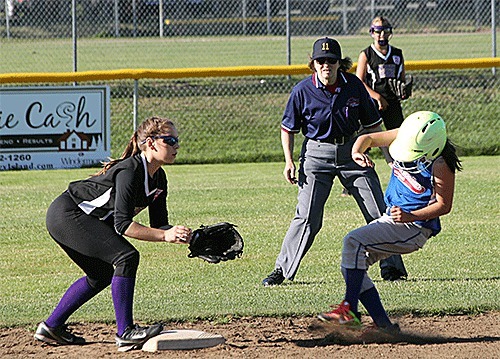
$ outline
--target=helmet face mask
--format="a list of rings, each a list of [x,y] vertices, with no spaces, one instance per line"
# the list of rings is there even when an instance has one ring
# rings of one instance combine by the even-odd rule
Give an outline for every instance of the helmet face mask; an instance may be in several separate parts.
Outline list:
[[[446,130],[444,121],[438,114],[428,111],[420,111],[414,113],[407,117],[400,127],[396,138],[389,147],[389,151],[394,160],[395,167],[411,172],[420,172],[428,168],[432,163],[442,152],[446,142]]]
[[[428,159],[424,156],[419,159],[411,162],[405,162],[394,160],[393,165],[394,167],[405,171],[411,173],[420,173],[426,171],[428,167],[429,168],[433,161]]]

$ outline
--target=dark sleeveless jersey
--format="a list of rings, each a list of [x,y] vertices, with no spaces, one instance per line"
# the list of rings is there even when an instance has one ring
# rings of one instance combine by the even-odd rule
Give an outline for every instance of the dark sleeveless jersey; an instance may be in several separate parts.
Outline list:
[[[388,100],[393,100],[398,98],[392,91],[388,82],[388,79],[400,79],[404,68],[404,61],[402,51],[401,49],[389,45],[387,55],[384,55],[375,49],[373,45],[372,45],[363,50],[367,58],[366,76],[365,81],[369,87],[379,93]]]

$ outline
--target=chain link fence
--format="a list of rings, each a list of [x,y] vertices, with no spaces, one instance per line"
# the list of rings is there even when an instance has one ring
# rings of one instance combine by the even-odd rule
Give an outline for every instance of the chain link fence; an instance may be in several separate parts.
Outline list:
[[[76,0],[76,10],[79,36],[115,38],[123,37],[222,36],[285,35],[287,8],[287,1],[283,0]],[[312,36],[326,34],[350,35],[364,32],[373,16],[383,13],[401,30],[408,33],[427,32],[472,32],[488,29],[491,24],[491,0],[288,0],[291,36]],[[2,36],[40,38],[63,38],[72,36],[72,0],[5,0],[4,17],[6,24]]]
[[[370,44],[368,33],[370,21],[376,15],[388,16],[395,28],[394,44],[403,48],[406,60],[489,57],[496,44],[496,32],[490,29],[498,16],[497,3],[487,0],[382,0],[291,1],[280,0],[78,0],[5,0],[0,17],[0,73],[17,72],[56,72],[129,68],[163,68],[305,64],[313,42],[317,37],[326,35],[340,38],[344,53],[356,61],[359,51]],[[170,117],[177,124],[182,142],[178,163],[199,163],[283,160],[279,135],[281,117],[291,89],[303,76],[250,76],[233,78],[195,78],[172,80],[139,80],[139,119],[154,115]],[[415,84],[413,97],[403,103],[405,116],[416,110],[430,109],[440,113],[446,119],[451,137],[465,155],[498,154],[500,125],[499,115],[498,82],[495,69],[465,69],[461,70],[413,71]],[[134,80],[92,83],[111,87],[111,115],[112,157],[119,157],[133,130]],[[441,41],[453,38],[446,49]]]
[[[306,62],[312,38],[323,36],[361,36],[362,42],[352,42],[366,45],[371,19],[378,14],[389,18],[395,30],[394,41],[405,40],[404,47],[407,58],[413,60],[429,59],[442,45],[435,34],[472,34],[485,36],[463,44],[467,52],[458,43],[448,54],[451,58],[492,56],[493,40],[492,27],[498,17],[499,0],[253,0],[0,0],[5,3],[0,8],[0,38],[4,61],[0,66],[0,72],[62,71],[149,67],[155,68],[301,64]],[[163,50],[154,57],[147,57],[142,48],[146,41]],[[183,52],[192,64],[180,63],[172,54]],[[29,43],[32,51],[26,54],[14,46],[20,43]],[[203,55],[216,49],[221,55],[219,59]],[[353,46],[350,56],[357,56],[361,48]],[[241,51],[242,42],[251,42],[251,48]],[[75,54],[78,60],[74,67],[73,50],[77,40],[78,44]],[[304,37],[309,38],[305,43],[299,41]],[[293,46],[286,46],[291,39]],[[462,42],[459,37],[454,41]]]
[[[303,76],[249,76],[230,78],[197,78],[170,80],[139,80],[138,98],[139,120],[154,115],[166,116],[175,122],[180,134],[181,148],[176,163],[214,163],[279,161],[283,159],[280,138],[280,122],[287,99],[292,88]],[[499,89],[498,82],[490,69],[466,69],[462,70],[418,71],[408,72],[416,78],[412,97],[402,103],[405,116],[422,109],[437,111],[445,119],[450,137],[459,148],[460,155],[498,155],[500,146],[498,134],[500,130],[500,104],[498,100]],[[111,89],[111,157],[118,157],[126,146],[134,129],[133,114],[134,80],[84,83],[95,85],[108,85]],[[295,148],[298,155],[302,136],[298,136]],[[380,156],[379,152],[373,152],[374,157]]]

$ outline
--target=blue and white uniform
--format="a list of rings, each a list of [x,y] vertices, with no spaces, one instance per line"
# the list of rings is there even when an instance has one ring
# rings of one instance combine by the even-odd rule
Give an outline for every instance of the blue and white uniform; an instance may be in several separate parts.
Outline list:
[[[411,173],[401,168],[395,166],[392,171],[391,177],[386,191],[385,198],[387,209],[383,216],[360,228],[353,230],[344,237],[341,268],[345,274],[345,269],[358,269],[367,270],[369,266],[380,260],[395,254],[405,254],[413,252],[421,248],[431,236],[437,235],[441,229],[439,217],[425,221],[405,222],[395,222],[389,214],[391,206],[397,206],[407,213],[427,206],[435,201],[435,193],[432,172],[435,161],[430,166],[419,173]],[[360,294],[374,286],[370,278],[365,274]]]
[[[393,168],[392,173],[385,196],[385,201],[387,205],[387,215],[392,206],[398,206],[405,212],[409,213],[415,210],[426,207],[435,201],[435,197],[432,172],[432,165],[418,173],[410,173],[398,167]],[[437,235],[441,229],[439,217],[425,221],[414,221],[415,224],[422,227],[431,229],[433,236]]]

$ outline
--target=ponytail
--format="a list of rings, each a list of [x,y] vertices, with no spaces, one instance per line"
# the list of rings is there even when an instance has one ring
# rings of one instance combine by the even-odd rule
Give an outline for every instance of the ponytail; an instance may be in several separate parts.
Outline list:
[[[111,167],[118,163],[127,158],[135,155],[141,152],[138,141],[138,134],[135,130],[120,158],[118,159],[110,159],[110,161],[103,163],[103,168],[93,175],[98,176],[103,174],[107,172]]]
[[[462,170],[462,166],[461,161],[458,157],[456,153],[456,149],[454,144],[448,139],[447,140],[441,154],[445,162],[452,172],[455,173],[456,171],[460,171]]]
[[[139,146],[138,135],[138,134],[136,129],[131,137],[127,146],[123,152],[120,158],[122,160],[135,155],[141,152],[141,150]]]

